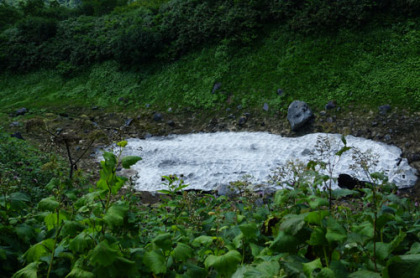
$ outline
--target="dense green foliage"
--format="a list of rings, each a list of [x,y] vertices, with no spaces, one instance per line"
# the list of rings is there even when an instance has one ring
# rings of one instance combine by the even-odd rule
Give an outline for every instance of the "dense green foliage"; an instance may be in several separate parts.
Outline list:
[[[53,171],[57,176],[44,185],[45,193],[41,200],[32,200],[31,192],[22,192],[21,187],[13,187],[8,179],[1,179],[2,195],[0,201],[0,258],[1,276],[8,277],[50,277],[173,277],[179,275],[186,277],[381,277],[418,277],[420,258],[420,228],[418,224],[420,211],[410,200],[398,197],[394,187],[386,183],[381,174],[373,173],[369,176],[376,185],[356,191],[339,190],[328,193],[319,189],[324,183],[328,187],[329,176],[319,176],[316,171],[295,167],[293,189],[278,190],[274,197],[263,197],[253,191],[250,183],[238,181],[232,184],[240,193],[230,197],[179,191],[185,185],[175,176],[167,176],[168,188],[158,204],[151,206],[142,204],[137,194],[129,190],[120,191],[127,179],[117,176],[118,165],[128,168],[141,158],[135,157],[122,158],[106,151],[101,165],[100,178],[95,186],[82,186],[79,182],[64,180],[57,169]],[[350,207],[340,198],[353,195]],[[317,162],[311,162],[308,169],[316,169]],[[117,144],[122,148],[127,144],[123,141]]]
[[[217,43],[224,39],[234,44],[245,45],[254,40],[267,24],[284,25],[302,32],[312,32],[335,31],[339,27],[356,28],[368,22],[381,17],[417,16],[420,9],[419,1],[406,0],[390,1],[353,0],[337,1],[275,1],[269,0],[250,1],[246,0],[236,1],[219,0],[215,1],[180,0],[166,1],[135,1],[127,5],[125,1],[117,0],[86,0],[72,10],[55,2],[47,5],[43,0],[28,0],[20,3],[17,7],[4,4],[0,4],[0,14],[5,15],[3,23],[0,27],[2,31],[0,43],[0,69],[5,70],[24,71],[42,68],[71,68],[73,72],[77,67],[84,66],[110,59],[117,59],[123,67],[141,68],[146,61],[158,59],[171,60],[203,45]]]

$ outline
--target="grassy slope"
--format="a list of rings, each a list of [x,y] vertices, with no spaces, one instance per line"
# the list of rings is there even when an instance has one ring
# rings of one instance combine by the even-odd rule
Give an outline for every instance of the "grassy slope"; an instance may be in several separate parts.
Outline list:
[[[7,113],[16,108],[25,106],[34,110],[51,107],[88,106],[97,105],[114,109],[137,109],[150,102],[154,108],[172,107],[175,109],[187,106],[203,109],[211,109],[226,106],[227,94],[211,94],[213,84],[220,81],[223,85],[221,90],[233,95],[231,105],[241,105],[248,108],[259,108],[266,102],[270,103],[270,108],[285,109],[292,99],[302,99],[320,110],[328,100],[334,99],[341,105],[350,104],[374,106],[387,103],[416,110],[420,109],[420,21],[415,22],[411,20],[388,27],[369,27],[362,31],[343,30],[336,35],[308,36],[299,35],[280,29],[271,29],[264,38],[252,46],[240,49],[222,43],[190,54],[171,64],[157,65],[149,65],[139,72],[119,71],[115,62],[108,62],[94,67],[70,79],[61,77],[53,71],[45,70],[23,75],[2,75],[0,86],[0,112]],[[279,98],[276,94],[278,87],[286,92],[287,98]],[[121,97],[128,99],[128,106],[117,100]]]

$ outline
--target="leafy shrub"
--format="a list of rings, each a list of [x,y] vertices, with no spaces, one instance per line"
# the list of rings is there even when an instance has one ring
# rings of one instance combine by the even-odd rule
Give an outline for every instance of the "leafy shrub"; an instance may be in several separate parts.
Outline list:
[[[18,23],[17,28],[22,41],[25,42],[33,42],[39,44],[55,36],[57,31],[57,20],[40,17],[27,17]]]

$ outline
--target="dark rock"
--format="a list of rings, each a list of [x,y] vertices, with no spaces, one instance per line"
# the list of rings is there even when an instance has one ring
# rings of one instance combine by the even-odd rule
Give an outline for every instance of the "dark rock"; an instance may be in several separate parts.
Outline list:
[[[149,133],[146,133],[144,136],[145,139],[151,138],[153,136]]]
[[[229,115],[228,116],[229,119],[234,119],[236,117],[232,114],[231,114]]]
[[[325,113],[327,112],[323,110],[319,112],[320,116],[326,116],[327,113]]]
[[[245,116],[241,116],[238,121],[238,125],[241,126],[242,126],[247,122],[247,118]]]
[[[126,120],[125,121],[125,127],[129,127],[133,121],[133,120],[134,119],[130,118]]]
[[[279,96],[283,96],[284,95],[284,91],[282,89],[278,89],[277,91],[277,95]]]
[[[67,113],[59,113],[59,116],[66,118],[69,116]]]
[[[170,120],[166,123],[171,127],[175,127],[175,122],[172,120]]]
[[[212,94],[213,94],[218,90],[221,88],[222,84],[218,82],[219,83],[215,83],[212,90]]]
[[[247,112],[243,114],[247,119],[250,118],[251,114]]]
[[[391,106],[387,104],[385,105],[379,106],[379,113],[383,115],[388,113],[391,109]]]
[[[301,154],[303,156],[307,156],[312,154],[312,151],[308,149],[304,149]]]
[[[355,188],[363,188],[366,184],[366,182],[365,181],[361,181],[347,174],[340,174],[337,180],[338,181],[338,185],[340,188],[353,190]]]
[[[243,109],[242,108],[242,105],[238,105],[237,108],[239,110]]]
[[[374,121],[376,122],[372,122],[371,124],[373,128],[374,127],[378,125],[378,122]]]
[[[305,124],[313,117],[313,113],[309,107],[305,102],[296,100],[298,101],[294,101],[289,105],[288,110],[287,118],[290,124],[293,131],[295,131],[301,127]]]
[[[156,113],[153,114],[153,120],[157,122],[162,121],[163,117],[161,113],[156,112]]]
[[[265,122],[261,122],[260,126],[261,125],[263,127],[266,125]]]
[[[390,141],[391,140],[391,136],[388,134],[387,133],[384,137],[385,142],[386,141]]]
[[[269,106],[268,103],[264,103],[263,108],[264,111],[268,111],[269,110]]]
[[[100,108],[98,106],[94,106],[90,109],[94,110],[98,110]]]
[[[122,102],[127,103],[128,101],[129,100],[123,97],[121,97],[117,100],[120,102]]]
[[[147,108],[150,108],[152,106],[149,104],[145,104],[146,109]]]
[[[226,112],[230,112],[231,110],[231,108],[226,108]]]
[[[328,117],[327,120],[328,123],[333,123],[334,121],[335,120],[331,117]]]
[[[25,140],[22,136],[20,132],[16,132],[10,135],[12,136],[10,137],[14,137],[18,139]]]
[[[28,111],[29,110],[25,108],[21,108],[17,110],[16,109],[15,115],[18,116],[26,114]]]
[[[330,101],[325,105],[325,109],[328,110],[334,109],[336,106],[335,102],[334,101]]]

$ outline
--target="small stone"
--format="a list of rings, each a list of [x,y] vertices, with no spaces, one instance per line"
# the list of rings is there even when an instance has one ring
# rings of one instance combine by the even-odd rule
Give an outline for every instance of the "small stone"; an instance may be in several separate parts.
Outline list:
[[[230,119],[234,119],[236,117],[232,114],[231,114],[227,117]]]
[[[28,111],[29,110],[25,108],[21,108],[17,110],[16,110],[15,114],[17,115],[15,116],[18,116],[26,114]]]
[[[16,127],[20,126],[20,122],[16,121],[13,122],[9,124],[11,125],[8,126],[12,127]]]
[[[171,127],[175,127],[175,122],[172,120],[170,120],[166,123]]]
[[[263,108],[264,111],[268,111],[269,110],[269,106],[268,103],[264,103]]]
[[[145,104],[146,109],[147,108],[150,108],[152,106],[149,104]]]
[[[385,142],[386,141],[390,141],[391,140],[391,136],[388,134],[387,133],[384,137]]]
[[[243,116],[239,118],[238,123],[239,126],[243,126],[247,121],[247,118],[244,116]]]
[[[372,122],[371,125],[373,127],[377,126],[378,124],[378,122],[374,121],[376,122]]]
[[[100,108],[98,106],[94,106],[90,109],[94,110],[98,110]]]
[[[323,110],[319,112],[320,116],[326,116],[327,113],[325,113],[327,112]]]
[[[335,102],[334,101],[330,101],[325,105],[325,109],[328,110],[334,109],[336,106]]]
[[[66,118],[69,116],[67,113],[59,113],[59,116]]]
[[[173,110],[170,106],[167,110],[169,113],[173,111]]]
[[[391,106],[388,104],[380,106],[379,107],[379,113],[383,115],[388,113],[391,109]]]
[[[230,112],[231,110],[231,108],[226,108],[226,112]]]
[[[278,89],[277,91],[277,95],[279,96],[283,96],[284,95],[284,91],[282,89]]]
[[[18,139],[25,140],[22,136],[20,132],[16,132],[10,135],[12,136],[10,137],[14,137]]]
[[[222,84],[218,82],[219,83],[215,83],[212,90],[212,94],[213,94],[218,90],[221,88]]]
[[[157,112],[158,113],[154,113],[153,118],[154,121],[158,122],[162,120],[163,118],[162,114]]]
[[[237,108],[239,110],[243,109],[242,108],[242,105],[238,105]]]
[[[133,121],[133,119],[131,118],[127,119],[125,122],[125,126],[128,127],[130,126]]]

